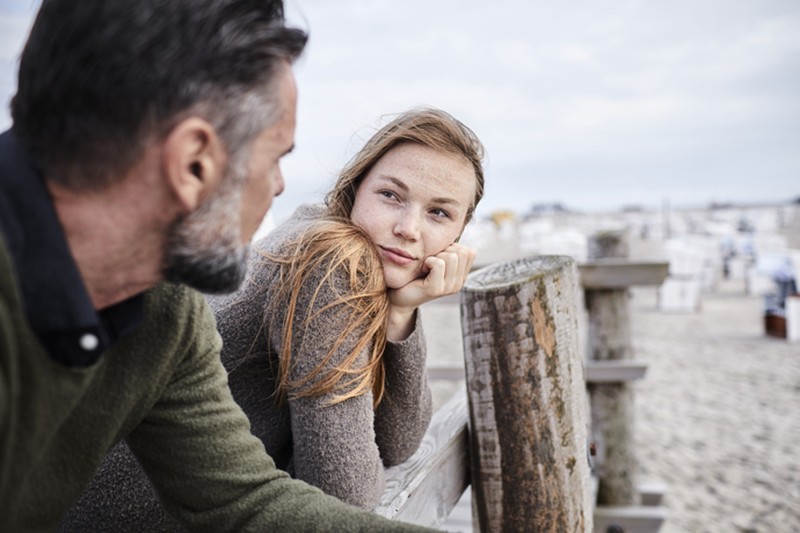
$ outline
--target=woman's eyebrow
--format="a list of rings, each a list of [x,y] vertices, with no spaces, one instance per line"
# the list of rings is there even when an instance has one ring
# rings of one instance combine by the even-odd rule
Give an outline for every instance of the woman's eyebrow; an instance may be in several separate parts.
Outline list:
[[[445,197],[437,197],[432,199],[432,203],[441,204],[450,204],[459,205],[460,203],[459,201],[453,198]]]
[[[390,175],[385,175],[380,175],[380,179],[391,182],[396,186],[406,192],[410,191],[409,190],[408,186],[401,180],[395,177]]]
[[[405,192],[408,192],[409,190],[408,186],[400,179],[390,175],[379,175],[380,179],[391,182],[396,186]],[[447,204],[460,205],[459,201],[453,198],[447,197],[436,197],[431,199],[431,203],[442,204]]]

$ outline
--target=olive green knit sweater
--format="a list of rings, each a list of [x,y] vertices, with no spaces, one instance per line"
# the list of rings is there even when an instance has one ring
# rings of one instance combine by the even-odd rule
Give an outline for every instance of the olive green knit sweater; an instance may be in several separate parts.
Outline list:
[[[188,527],[202,531],[348,531],[419,530],[350,507],[277,469],[258,439],[250,435],[248,419],[233,400],[227,386],[227,375],[219,359],[220,343],[212,315],[200,294],[180,286],[163,284],[146,293],[144,325],[107,352],[95,365],[84,369],[66,368],[50,359],[28,324],[5,246],[0,237],[0,532],[53,531],[62,515],[78,497],[109,449],[123,437],[138,457],[169,509]],[[121,522],[113,530],[127,530]]]

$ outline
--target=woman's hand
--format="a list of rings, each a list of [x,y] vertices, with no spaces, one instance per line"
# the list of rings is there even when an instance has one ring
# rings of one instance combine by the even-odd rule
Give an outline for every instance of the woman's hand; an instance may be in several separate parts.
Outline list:
[[[455,242],[438,254],[425,258],[423,271],[425,275],[398,289],[389,289],[389,319],[387,331],[388,340],[397,342],[406,338],[413,329],[415,311],[422,304],[441,297],[456,293],[461,290],[472,267],[476,254],[475,250]]]

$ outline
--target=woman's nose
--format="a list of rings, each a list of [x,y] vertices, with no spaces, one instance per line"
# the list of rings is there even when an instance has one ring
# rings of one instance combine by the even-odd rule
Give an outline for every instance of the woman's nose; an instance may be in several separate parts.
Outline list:
[[[414,213],[407,211],[403,211],[395,222],[394,231],[395,234],[407,240],[416,240],[419,235],[419,218],[416,213]]]

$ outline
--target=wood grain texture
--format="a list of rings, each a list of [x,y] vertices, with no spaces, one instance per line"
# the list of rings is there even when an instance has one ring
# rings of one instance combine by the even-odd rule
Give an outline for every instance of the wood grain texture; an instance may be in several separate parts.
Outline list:
[[[595,361],[590,360],[586,363],[585,370],[587,383],[615,383],[632,381],[644,378],[647,370],[647,364],[628,360],[617,360]]]
[[[578,265],[582,288],[599,289],[624,288],[634,286],[655,286],[663,283],[669,272],[669,263],[661,261],[639,261],[635,262],[622,259],[615,259],[611,258],[584,262]]]
[[[667,517],[667,508],[662,506],[607,506],[605,507],[597,507],[594,512],[595,527],[597,532],[607,532],[611,526],[616,526],[626,533],[657,533]]]
[[[470,418],[470,449],[475,527],[483,531],[592,531],[592,508],[587,447],[588,408],[582,358],[578,348],[577,325],[577,270],[573,259],[565,256],[540,256],[492,265],[471,274],[462,292],[462,323]]]
[[[637,494],[635,488],[635,458],[632,435],[633,419],[633,391],[629,382],[620,381],[608,383],[589,383],[588,388],[591,404],[592,439],[596,446],[595,471],[599,481],[597,500],[597,505],[631,505],[637,503]],[[610,364],[614,362],[629,361],[633,358],[630,325],[629,293],[627,287],[614,288],[587,288],[584,292],[588,320],[587,345],[588,357],[593,363]],[[627,235],[625,231],[607,232],[590,237],[589,244],[591,259],[595,261],[613,261],[623,265],[628,253]]]
[[[434,414],[428,429],[418,450],[405,463],[385,469],[386,489],[375,512],[387,517],[416,524],[435,527],[443,523],[469,484],[469,473],[467,424],[468,418],[466,391],[462,388]]]

